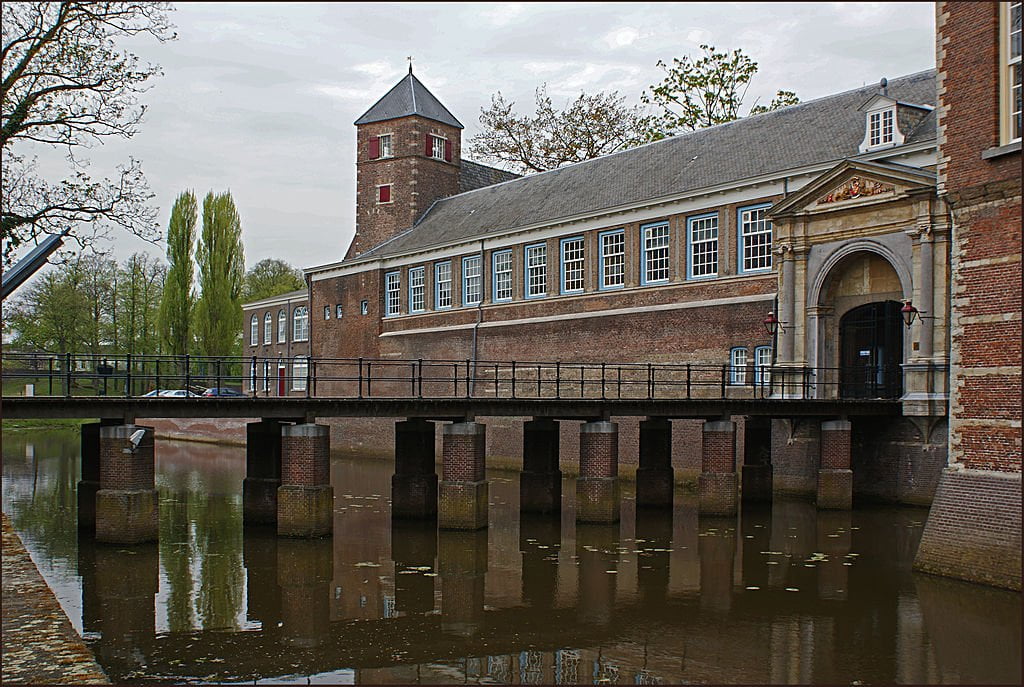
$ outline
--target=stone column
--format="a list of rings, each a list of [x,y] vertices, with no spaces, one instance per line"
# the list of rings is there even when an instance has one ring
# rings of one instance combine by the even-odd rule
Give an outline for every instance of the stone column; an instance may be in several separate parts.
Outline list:
[[[488,484],[485,478],[485,454],[486,444],[485,425],[473,422],[451,423],[443,427],[442,446],[442,480],[439,488],[438,527],[442,529],[463,530],[474,530],[488,527]]]
[[[608,421],[594,421],[584,423],[580,428],[580,476],[577,480],[576,497],[576,522],[605,523],[618,522],[620,517],[619,490],[617,471],[618,465],[618,424]]]
[[[392,478],[392,518],[403,519],[433,519],[437,516],[438,482],[435,465],[435,429],[433,423],[419,418],[395,423],[395,472]]]
[[[702,449],[702,471],[698,479],[699,509],[700,514],[732,516],[737,513],[738,489],[738,478],[735,468],[735,423],[727,420],[705,422],[703,426]]]
[[[919,311],[926,313],[927,317],[919,318],[920,336],[919,351],[916,357],[931,359],[933,352],[934,324],[934,239],[930,225],[922,225],[918,226],[920,237],[920,301],[918,307]]]
[[[279,536],[312,538],[332,535],[333,528],[333,490],[330,483],[329,426],[312,424],[283,425],[281,433],[282,469],[282,484],[278,491],[277,532]]]
[[[154,434],[152,428],[129,424],[99,427],[100,476],[100,488],[96,493],[96,541],[121,544],[133,544],[158,540],[158,497],[154,481]],[[136,446],[129,438],[138,430],[145,432]]]
[[[672,436],[671,421],[663,418],[649,418],[639,423],[639,464],[636,474],[636,507],[671,509],[673,504],[674,474],[671,464],[671,440]]]
[[[478,632],[484,614],[484,584],[488,563],[487,559],[488,533],[485,529],[481,531],[441,531],[438,535],[438,562],[441,581],[441,627],[443,632],[465,637],[473,636]]]
[[[434,572],[436,559],[438,551],[436,526],[433,522],[393,519],[391,529],[391,556],[395,566],[395,610],[407,614],[421,614],[430,613],[434,608],[434,577],[424,574]],[[415,571],[403,575],[403,571]]]
[[[779,341],[778,361],[788,363],[794,360],[795,318],[795,302],[796,298],[794,253],[791,246],[781,246],[779,252],[782,258],[782,291],[779,303],[780,312],[778,318],[785,323],[785,329],[779,331]]]
[[[333,561],[332,540],[309,541],[281,540],[278,545],[278,584],[281,594],[281,631],[283,643],[289,647],[311,649],[320,646],[329,633],[330,626],[331,592],[330,585],[333,575]]]
[[[277,504],[278,490],[281,485],[281,430],[283,425],[277,420],[264,419],[259,422],[246,424],[246,476],[243,481],[243,521],[245,525],[277,524]]]
[[[559,423],[548,418],[540,418],[523,423],[523,468],[520,478],[520,510],[525,513],[557,514],[561,513],[561,473],[559,467]]]
[[[744,425],[744,459],[741,471],[741,497],[743,502],[751,502],[772,501],[772,492],[771,437],[771,426],[769,418],[760,418],[748,417]]]
[[[852,508],[852,497],[853,479],[851,467],[851,422],[843,420],[823,421],[821,428],[820,468],[818,474],[817,497],[816,501],[819,509],[848,510]]]

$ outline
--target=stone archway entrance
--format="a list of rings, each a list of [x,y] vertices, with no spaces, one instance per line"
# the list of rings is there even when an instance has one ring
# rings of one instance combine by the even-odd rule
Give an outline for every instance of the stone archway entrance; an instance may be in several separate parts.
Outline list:
[[[900,313],[901,303],[888,300],[869,303],[852,309],[842,316],[839,323],[840,396],[844,398],[898,398],[902,393],[903,325]]]

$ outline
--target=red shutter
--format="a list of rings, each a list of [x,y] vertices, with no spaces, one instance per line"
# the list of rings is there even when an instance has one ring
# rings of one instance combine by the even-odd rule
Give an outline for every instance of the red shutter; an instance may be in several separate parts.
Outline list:
[[[385,185],[380,187],[379,188],[379,202],[386,203],[391,201],[391,185]]]
[[[430,134],[426,134],[425,139],[425,157],[431,157],[433,152],[432,147],[432,137]]]
[[[445,157],[445,161],[450,162],[452,161],[452,142],[449,140],[445,140],[445,148],[444,153]]]
[[[379,146],[379,136],[371,136],[369,140],[369,159],[376,159],[380,157]]]

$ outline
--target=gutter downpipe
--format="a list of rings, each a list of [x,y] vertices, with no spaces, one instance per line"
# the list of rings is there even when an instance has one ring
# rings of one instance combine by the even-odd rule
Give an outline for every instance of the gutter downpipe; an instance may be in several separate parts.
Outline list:
[[[480,239],[480,246],[481,268],[481,295],[480,300],[477,305],[477,318],[472,331],[471,364],[471,376],[467,383],[469,384],[470,394],[472,396],[475,390],[475,382],[478,351],[478,330],[482,320],[483,314],[482,309],[484,298],[484,280],[483,276],[485,273],[483,260],[484,256],[484,240]]]

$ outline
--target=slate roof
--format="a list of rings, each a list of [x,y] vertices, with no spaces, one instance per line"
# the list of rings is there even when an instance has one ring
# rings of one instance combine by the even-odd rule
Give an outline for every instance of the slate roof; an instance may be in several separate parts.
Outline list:
[[[463,193],[437,201],[414,227],[362,254],[358,260],[398,255],[470,238],[482,234],[542,223],[551,223],[578,215],[638,203],[769,174],[856,157],[865,132],[865,114],[858,108],[880,88],[875,84],[686,134],[576,164]],[[935,69],[888,81],[888,96],[895,99],[934,106],[936,99]],[[935,114],[933,110],[906,136],[905,145],[935,139]]]
[[[359,125],[413,115],[417,115],[462,129],[465,128],[411,72],[400,81],[360,117],[353,124]]]
[[[460,163],[460,175],[459,179],[460,193],[463,193],[510,180],[521,178],[520,175],[464,159]]]

